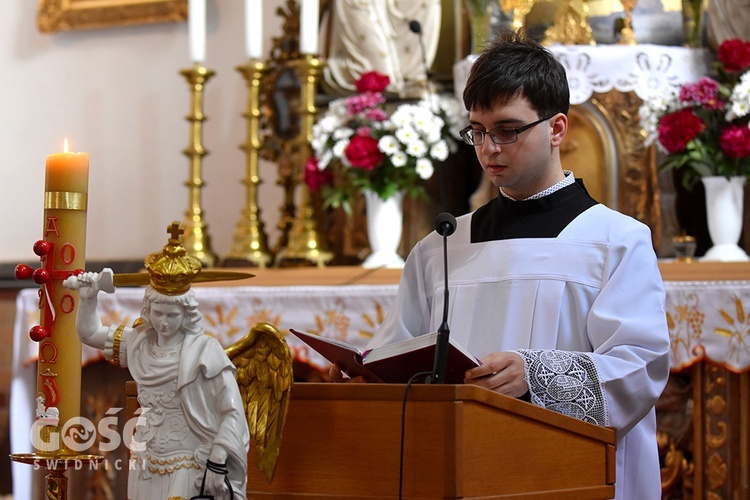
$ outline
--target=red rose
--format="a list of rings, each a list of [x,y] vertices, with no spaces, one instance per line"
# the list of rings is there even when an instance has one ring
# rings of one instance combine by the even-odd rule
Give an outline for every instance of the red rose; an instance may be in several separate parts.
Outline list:
[[[344,153],[347,159],[352,166],[356,168],[361,168],[367,170],[372,170],[382,162],[384,155],[378,148],[378,141],[374,138],[370,136],[354,135],[347,146]]]
[[[723,42],[719,47],[717,51],[717,56],[719,60],[723,65],[726,71],[735,72],[743,71],[750,67],[750,42],[743,41],[738,39],[731,39]]]
[[[738,125],[730,125],[723,129],[720,136],[720,145],[725,154],[732,158],[742,158],[750,156],[750,128],[748,124]]]
[[[666,115],[660,120],[657,131],[659,141],[668,152],[673,154],[683,151],[689,142],[694,139],[705,127],[705,123],[689,109],[685,109]]]
[[[355,83],[356,90],[360,93],[367,92],[373,92],[380,93],[384,92],[390,82],[389,77],[376,71],[373,71],[362,74],[360,77]]]
[[[315,193],[324,185],[332,184],[332,176],[330,172],[326,170],[321,171],[318,166],[318,160],[314,157],[310,157],[305,164],[304,176],[304,180],[310,192]]]

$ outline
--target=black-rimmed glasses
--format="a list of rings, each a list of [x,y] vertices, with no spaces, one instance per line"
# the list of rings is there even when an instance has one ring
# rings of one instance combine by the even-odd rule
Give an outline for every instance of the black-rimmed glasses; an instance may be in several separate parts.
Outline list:
[[[463,129],[459,133],[464,142],[470,145],[477,146],[484,145],[485,137],[488,133],[493,143],[500,145],[515,143],[518,139],[519,134],[553,117],[553,115],[538,120],[518,128],[513,128],[497,127],[487,132],[477,129],[473,129],[471,125]]]

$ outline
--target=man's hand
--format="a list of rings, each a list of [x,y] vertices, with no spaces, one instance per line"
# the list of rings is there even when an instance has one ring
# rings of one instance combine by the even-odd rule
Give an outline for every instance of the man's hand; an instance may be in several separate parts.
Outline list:
[[[339,383],[366,383],[369,381],[364,377],[360,376],[352,378],[346,377],[338,365],[333,365],[329,370],[329,376],[332,382]]]
[[[466,372],[464,382],[468,384],[472,384],[492,390],[499,393],[513,397],[523,396],[529,389],[528,385],[524,378],[525,373],[523,357],[513,352],[495,352],[481,359],[482,365]]]

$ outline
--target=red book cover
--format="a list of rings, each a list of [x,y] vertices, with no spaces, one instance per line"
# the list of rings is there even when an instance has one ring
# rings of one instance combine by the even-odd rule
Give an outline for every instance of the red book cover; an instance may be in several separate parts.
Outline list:
[[[337,364],[350,377],[365,376],[370,382],[405,383],[418,372],[425,375],[417,378],[413,382],[422,382],[426,376],[432,373],[434,362],[435,344],[437,336],[435,332],[379,347],[363,352],[351,345],[341,341],[290,329],[292,333],[333,364]],[[455,342],[453,338],[449,338],[449,344],[445,382],[449,384],[463,384],[464,372],[482,363]]]

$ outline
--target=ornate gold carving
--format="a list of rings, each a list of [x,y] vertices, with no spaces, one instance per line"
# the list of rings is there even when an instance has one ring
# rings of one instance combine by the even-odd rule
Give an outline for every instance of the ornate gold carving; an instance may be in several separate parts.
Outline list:
[[[706,416],[706,425],[707,429],[706,434],[706,441],[711,448],[719,448],[725,445],[727,440],[727,426],[726,422],[720,421],[716,422],[715,427],[718,433],[712,433],[710,429],[712,428],[712,420],[710,416]]]
[[[707,464],[708,468],[708,480],[710,489],[715,489],[721,486],[725,483],[727,476],[727,467],[726,463],[717,453],[713,453],[710,457]]]
[[[114,26],[163,22],[184,22],[187,18],[187,0],[102,0],[95,2],[83,0],[40,0],[38,12],[38,27],[41,32],[48,33],[81,29],[102,28]]]
[[[562,2],[555,16],[555,23],[547,29],[544,41],[545,45],[550,45],[554,43],[588,45],[595,45],[595,41],[593,37],[592,29],[588,22],[589,9],[588,4],[588,0],[571,0]]]
[[[727,405],[725,399],[721,396],[718,395],[711,397],[708,401],[706,405],[706,409],[710,410],[713,414],[719,414],[725,410]]]
[[[619,168],[616,174],[618,179],[617,194],[617,209],[622,212],[635,218],[648,225],[651,229],[654,246],[658,251],[662,237],[661,212],[654,149],[644,146],[644,133],[640,126],[638,111],[642,102],[633,91],[625,93],[613,90],[604,94],[596,93],[591,101],[599,110],[611,127],[616,141]]]

